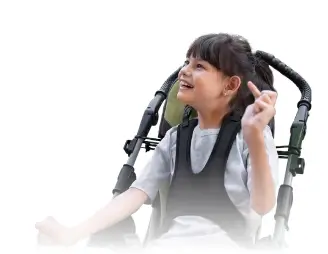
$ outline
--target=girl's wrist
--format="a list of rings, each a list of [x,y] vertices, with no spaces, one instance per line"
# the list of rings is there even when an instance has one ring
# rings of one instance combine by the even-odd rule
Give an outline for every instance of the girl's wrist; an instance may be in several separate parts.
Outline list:
[[[68,229],[68,238],[70,238],[70,241],[74,243],[76,243],[83,239],[84,237],[85,239],[85,235],[84,235],[82,230],[77,226],[73,227],[72,227]]]
[[[258,130],[258,129],[253,128],[251,129],[244,129],[243,132],[244,139],[246,143],[249,148],[260,145],[264,144],[264,138],[263,131]]]

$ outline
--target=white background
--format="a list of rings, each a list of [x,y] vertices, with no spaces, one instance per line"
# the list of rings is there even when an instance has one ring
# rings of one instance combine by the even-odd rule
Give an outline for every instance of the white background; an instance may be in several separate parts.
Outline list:
[[[1,246],[13,245],[26,248],[34,246],[36,234],[34,223],[50,214],[67,225],[73,225],[88,217],[109,200],[119,172],[127,157],[122,148],[125,141],[135,135],[144,110],[164,81],[184,60],[185,53],[192,40],[203,34],[213,32],[224,32],[241,34],[251,41],[254,50],[259,49],[272,53],[301,74],[313,88],[313,110],[309,119],[307,136],[304,142],[302,155],[306,158],[305,175],[294,178],[294,202],[289,223],[291,230],[288,234],[288,241],[291,249],[324,245],[327,223],[326,193],[328,193],[325,143],[327,142],[325,110],[327,83],[326,79],[327,63],[326,12],[321,1],[310,1],[306,3],[287,1],[158,1],[15,1],[3,0],[0,4],[0,193],[1,200],[0,220]],[[288,145],[289,129],[295,115],[300,94],[292,82],[275,72],[275,85],[279,91],[276,136],[277,145]],[[144,233],[148,223],[150,208],[144,207],[134,215],[140,235]],[[273,233],[273,213],[265,218],[264,235]],[[151,154],[146,154],[142,150],[136,165],[136,173],[140,173],[145,162]],[[282,161],[280,177],[282,183],[285,169]],[[156,137],[158,128],[154,128],[149,136]]]

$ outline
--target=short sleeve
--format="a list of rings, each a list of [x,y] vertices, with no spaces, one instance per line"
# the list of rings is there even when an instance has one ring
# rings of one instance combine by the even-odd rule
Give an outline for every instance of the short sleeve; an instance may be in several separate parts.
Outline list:
[[[272,134],[271,130],[269,126],[267,126],[263,132],[264,136],[266,151],[269,162],[271,172],[274,183],[275,188],[275,192],[278,188],[279,182],[279,158],[274,140]],[[249,155],[248,148],[246,148],[243,152],[243,156],[245,159],[247,167],[247,172],[248,176],[247,183],[248,190],[251,190],[252,179],[251,176],[251,169],[252,171]]]
[[[166,134],[159,144],[156,147],[153,153],[153,155],[144,168],[141,173],[133,183],[130,188],[135,188],[139,189],[143,191],[147,194],[148,198],[145,204],[151,204],[154,200],[161,186],[171,179],[171,174],[170,164],[171,160],[171,146],[172,142],[171,138],[172,134],[175,130],[175,128],[171,128],[173,129],[168,130]]]

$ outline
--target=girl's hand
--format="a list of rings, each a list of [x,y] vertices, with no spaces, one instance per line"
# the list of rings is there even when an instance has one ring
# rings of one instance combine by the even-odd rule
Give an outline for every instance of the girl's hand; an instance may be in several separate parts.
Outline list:
[[[261,92],[258,89],[252,82],[248,82],[248,86],[255,98],[255,102],[247,107],[242,119],[242,127],[244,136],[247,141],[258,135],[263,133],[263,131],[270,121],[274,116],[276,112],[275,109],[275,105],[277,97],[277,93],[273,91],[265,90]]]
[[[41,222],[36,222],[35,227],[38,231],[39,229],[40,237],[43,235],[49,238],[55,244],[57,244],[67,246],[73,245],[78,241],[77,236],[73,231],[73,230],[62,225],[53,218],[51,217],[47,217],[46,219]]]

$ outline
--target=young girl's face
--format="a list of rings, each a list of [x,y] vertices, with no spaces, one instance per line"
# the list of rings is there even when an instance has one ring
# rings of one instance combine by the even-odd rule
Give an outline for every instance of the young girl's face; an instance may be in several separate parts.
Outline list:
[[[184,68],[183,66],[178,75],[180,87],[178,92],[177,97],[182,103],[187,104],[191,106],[197,110],[202,109],[210,110],[214,109],[218,110],[223,104],[227,104],[229,102],[224,102],[225,83],[224,75],[216,68],[207,62],[200,59],[190,57],[186,62]]]

